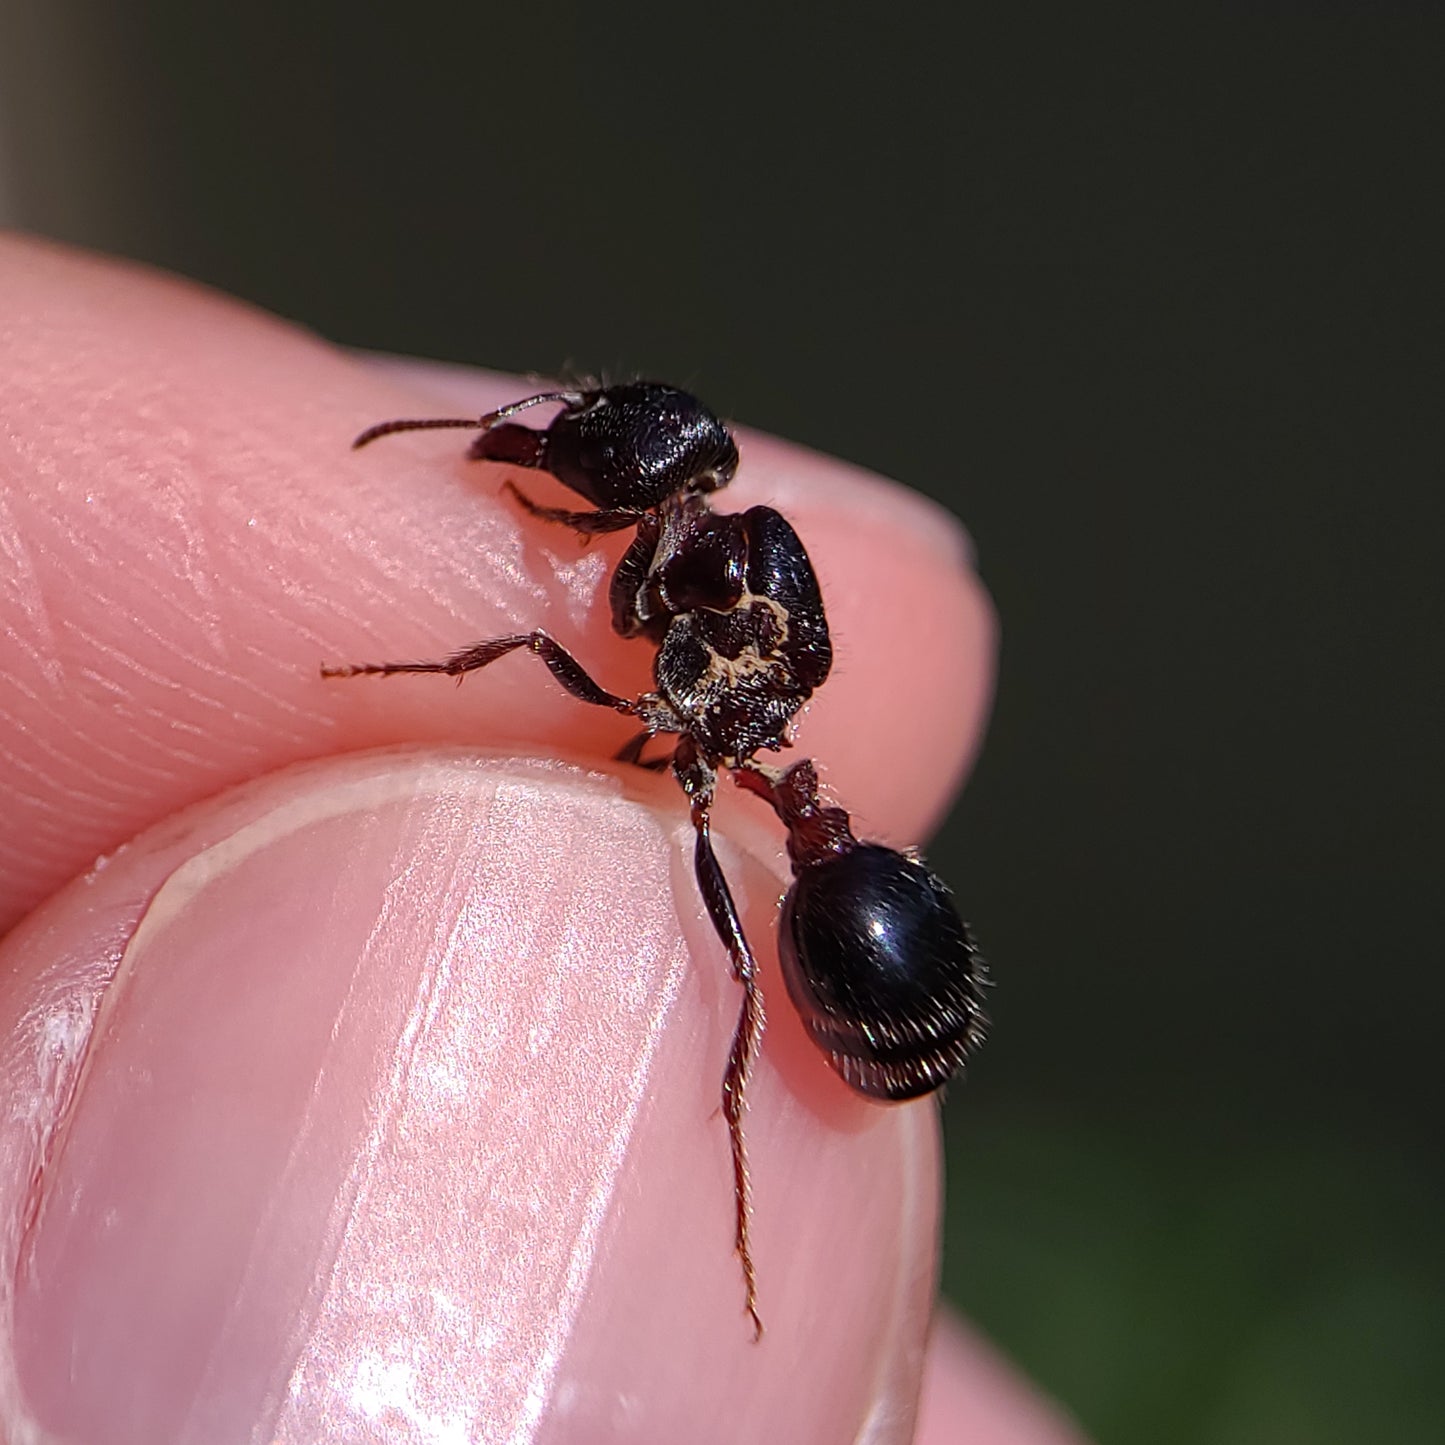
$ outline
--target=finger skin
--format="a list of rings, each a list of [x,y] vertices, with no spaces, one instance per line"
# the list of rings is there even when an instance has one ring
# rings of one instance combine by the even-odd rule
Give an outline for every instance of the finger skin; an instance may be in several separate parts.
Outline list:
[[[749,1121],[765,1338],[754,1344],[731,1246],[731,1186],[718,1089],[738,1000],[690,876],[690,821],[665,780],[534,761],[433,751],[360,755],[282,772],[168,820],[40,909],[0,947],[0,1071],[9,1107],[0,1118],[0,1278],[15,1284],[0,1321],[0,1439],[183,1445],[227,1439],[524,1442],[846,1440],[908,1441],[933,1287],[938,1191],[937,1126],[930,1104],[880,1110],[848,1094],[812,1053],[796,1020],[779,1008],[753,1083]],[[744,896],[775,897],[782,883],[771,862],[727,847],[724,861]],[[774,950],[751,910],[768,992],[781,998]]]
[[[102,871],[91,872],[11,938],[0,999],[10,1034],[3,1076],[30,1090],[34,1106],[0,1163],[10,1191],[6,1238],[82,1283],[71,1303],[87,1319],[98,1277],[52,1210],[30,1229],[37,1179],[61,1199],[64,1175],[43,1168],[54,1133],[104,1097],[86,1043],[150,909],[233,798],[175,811],[294,761],[394,742],[449,742],[605,759],[626,734],[625,722],[575,705],[524,659],[457,693],[444,680],[322,684],[317,663],[439,655],[476,638],[542,625],[566,639],[605,685],[624,692],[648,685],[648,651],[612,637],[602,602],[615,545],[586,549],[508,508],[489,469],[468,465],[444,437],[401,437],[353,456],[345,443],[371,421],[430,409],[425,392],[456,388],[455,376],[362,365],[281,323],[182,283],[52,248],[1,241],[0,271],[13,324],[0,332],[0,541],[5,548],[0,773],[0,927],[79,870],[153,826]],[[937,816],[976,746],[991,684],[993,617],[954,526],[923,504],[836,463],[744,433],[744,472],[728,494],[734,505],[778,504],[805,537],[827,597],[839,664],[800,732],[863,827],[900,843],[915,840]],[[642,1124],[614,1128],[605,1165],[585,1165],[621,1206],[587,1227],[611,1233],[571,1293],[561,1354],[547,1346],[564,1318],[541,1301],[523,1363],[549,1362],[546,1420],[563,1421],[566,1401],[616,1423],[625,1364],[644,1369],[642,1399],[664,1399],[653,1364],[683,1357],[695,1381],[702,1356],[665,1355],[669,1343],[704,1341],[736,1274],[728,1252],[696,1247],[715,1227],[680,1228],[666,1208],[682,1138],[702,1142],[680,1206],[727,1214],[728,1192],[714,1109],[733,1000],[685,867],[666,908],[594,936],[573,916],[524,958],[507,951],[505,997],[528,999],[556,975],[558,950],[581,945],[606,960],[620,937],[683,953],[714,993],[692,1012],[678,1003],[613,1042],[661,1059],[638,1113],[667,1145],[648,1145]],[[782,1278],[770,1348],[789,1351],[786,1375],[826,1323],[849,1325],[829,1357],[839,1413],[811,1412],[831,1429],[877,1408],[893,1423],[875,1438],[907,1438],[931,1278],[936,1149],[929,1107],[881,1111],[858,1104],[810,1054],[795,1019],[777,1008],[752,1102],[759,1191],[779,1157],[829,1192],[773,1186],[790,1205],[758,1223],[759,1266]],[[772,978],[771,929],[782,881],[775,828],[728,797],[719,812],[723,855]],[[39,1378],[72,1328],[59,1287],[21,1297],[20,1338],[0,1380],[0,1402],[24,1410],[28,1392],[74,1401],[73,1381]],[[840,1227],[878,1248],[854,1247],[865,1307],[839,1309],[837,1259],[807,1254]],[[613,854],[576,843],[571,873],[623,905]],[[277,968],[276,933],[252,945],[234,929],[249,1001]],[[666,1302],[695,1256],[716,1274],[691,1292],[699,1311],[682,1332]],[[556,821],[502,838],[523,866],[562,835]],[[293,1266],[311,1308],[322,1264],[286,1237],[271,1243]],[[294,1212],[259,1164],[252,1176],[259,1214],[288,1226]],[[518,396],[518,382],[476,377],[466,411]],[[138,1044],[169,1064],[181,1035],[176,1014]],[[752,1362],[729,1397],[761,1401],[759,1423],[776,1425]],[[525,915],[531,894],[493,878],[485,896]],[[506,1119],[479,1108],[477,1149],[495,1144]],[[133,1314],[136,1279],[114,1276],[114,1309]],[[264,889],[232,912],[271,920]],[[307,898],[332,896],[323,877],[294,877]],[[276,811],[294,779],[259,783]],[[309,956],[281,976],[324,977]],[[678,800],[647,799],[676,825]],[[250,1323],[263,1354],[278,1333]],[[197,968],[194,940],[176,956]],[[368,1283],[359,1263],[339,1278]],[[458,815],[451,840],[473,836]],[[437,1202],[438,1227],[458,1216]],[[263,1062],[272,1040],[249,1041]]]
[[[15,238],[0,241],[0,290],[8,317],[0,339],[0,929],[99,856],[177,808],[292,761],[373,745],[430,740],[610,754],[627,735],[627,721],[567,699],[531,658],[513,658],[458,690],[443,678],[322,683],[319,664],[438,656],[490,635],[544,626],[563,639],[610,689],[633,692],[649,685],[650,649],[611,634],[604,593],[618,538],[586,548],[568,533],[526,517],[501,494],[502,469],[464,462],[464,433],[400,435],[353,454],[348,443],[368,423],[436,406],[411,373],[366,366],[293,327],[199,288],[142,270]],[[782,506],[807,543],[823,584],[838,657],[833,676],[803,717],[799,742],[822,760],[826,780],[869,829],[899,843],[914,843],[940,815],[978,741],[991,684],[994,619],[954,524],[932,508],[846,466],[744,433],[742,473],[727,495],[738,508],[763,500]],[[441,375],[467,413],[515,398],[526,382]],[[566,501],[564,489],[529,474],[525,484],[545,501]]]
[[[1085,1445],[1085,1438],[1075,1424],[1023,1382],[996,1350],[945,1307],[939,1312],[929,1344],[914,1445]]]

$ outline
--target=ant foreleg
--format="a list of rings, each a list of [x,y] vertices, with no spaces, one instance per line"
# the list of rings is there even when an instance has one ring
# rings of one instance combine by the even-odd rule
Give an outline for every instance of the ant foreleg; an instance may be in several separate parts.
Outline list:
[[[566,526],[586,538],[615,532],[639,525],[640,514],[635,511],[602,509],[585,511],[576,511],[537,504],[508,479],[503,485],[503,490],[511,494],[529,514],[542,520]]]

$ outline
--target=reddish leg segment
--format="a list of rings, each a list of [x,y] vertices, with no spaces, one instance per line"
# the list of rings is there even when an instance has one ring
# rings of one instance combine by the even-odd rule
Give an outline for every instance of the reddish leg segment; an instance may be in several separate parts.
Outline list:
[[[743,1125],[746,1108],[746,1088],[765,1028],[765,1014],[757,963],[746,938],[731,893],[711,844],[709,815],[716,772],[698,756],[691,740],[684,737],[674,757],[674,773],[690,799],[692,821],[696,831],[695,872],[713,926],[728,952],[734,974],[743,987],[743,1000],[724,1075],[721,1103],[729,1130],[735,1187],[735,1245],[744,1277],[747,1310],[759,1338],[763,1329],[757,1306],[756,1273],[750,1245],[751,1187]]]
[[[586,539],[638,526],[641,515],[635,511],[600,509],[577,511],[543,505],[535,502],[509,480],[502,486],[529,514],[542,520],[568,527]]]
[[[474,644],[440,661],[398,662],[353,665],[320,669],[324,678],[411,673],[439,673],[460,678],[493,662],[517,649],[526,648],[542,659],[554,677],[568,693],[582,701],[629,714],[636,710],[632,701],[609,692],[594,681],[577,660],[547,633],[539,629],[526,634],[517,634]]]

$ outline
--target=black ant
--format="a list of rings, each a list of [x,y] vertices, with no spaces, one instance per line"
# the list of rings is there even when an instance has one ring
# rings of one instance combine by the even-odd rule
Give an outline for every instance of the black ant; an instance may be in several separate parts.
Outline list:
[[[655,690],[630,700],[607,691],[552,636],[540,630],[479,642],[442,660],[322,668],[323,677],[408,673],[468,674],[520,648],[535,653],[572,697],[637,718],[643,727],[616,757],[640,765],[645,746],[660,733],[678,738],[667,761],[691,804],[697,878],[703,900],[744,994],[723,1082],[722,1105],[730,1133],[736,1204],[735,1240],[745,1282],[747,1313],[761,1336],[749,1235],[750,1185],[743,1130],[745,1090],[765,1025],[758,967],[710,840],[709,817],[719,768],[769,803],[783,824],[795,880],[782,905],[780,953],[787,989],[811,1037],[846,1083],[871,1099],[901,1101],[934,1092],[958,1071],[984,1037],[986,968],[945,887],[917,856],[855,839],[846,811],[823,803],[811,760],[776,769],[757,760],[756,753],[788,746],[791,720],[831,671],[832,649],[819,585],[800,539],[780,513],[760,505],[736,515],[713,512],[707,497],[732,479],[740,462],[736,442],[723,424],[691,394],[661,383],[635,383],[539,393],[475,419],[396,420],[373,426],[355,440],[358,448],[393,432],[440,427],[476,428],[468,457],[546,471],[592,504],[581,512],[539,505],[506,483],[526,512],[590,537],[631,528],[637,531],[610,580],[613,628],[624,638],[644,637],[656,647]],[[511,421],[519,412],[546,403],[562,407],[544,431]]]

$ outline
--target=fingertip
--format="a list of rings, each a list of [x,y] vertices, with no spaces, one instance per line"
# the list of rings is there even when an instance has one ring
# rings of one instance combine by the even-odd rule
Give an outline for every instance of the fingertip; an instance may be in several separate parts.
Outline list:
[[[0,761],[0,787],[11,803],[0,832],[0,922],[10,923],[94,856],[173,810],[250,776],[329,751],[405,742],[475,739],[611,755],[622,740],[612,719],[580,710],[539,671],[519,664],[458,695],[419,685],[341,690],[315,678],[317,660],[435,656],[475,638],[540,626],[559,631],[616,691],[647,689],[649,650],[618,639],[607,624],[608,553],[520,516],[458,449],[406,437],[353,460],[346,449],[365,424],[404,413],[438,373],[395,361],[362,366],[295,327],[187,282],[53,246],[11,239],[0,244],[10,324],[0,335],[0,375],[13,482],[5,524],[18,575],[0,598],[0,622],[13,644],[0,666],[14,704],[13,748]],[[801,721],[799,741],[821,757],[829,779],[874,831],[911,843],[935,821],[977,745],[991,684],[991,621],[983,592],[959,565],[959,532],[927,504],[838,463],[751,434],[737,498],[779,502],[797,522],[824,584],[837,651],[835,674]],[[445,373],[470,414],[516,396],[519,382],[452,368]]]
[[[1084,1435],[1057,1407],[1024,1382],[995,1349],[947,1308],[939,1310],[930,1339],[920,1402],[916,1445],[955,1445],[966,1440],[971,1445],[1087,1445]]]

